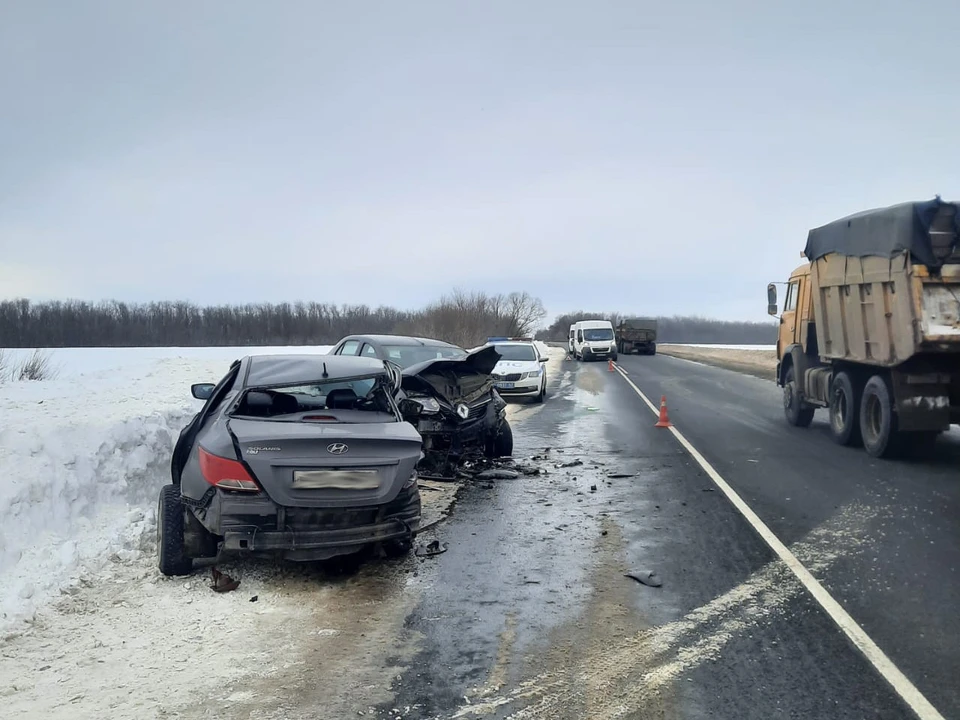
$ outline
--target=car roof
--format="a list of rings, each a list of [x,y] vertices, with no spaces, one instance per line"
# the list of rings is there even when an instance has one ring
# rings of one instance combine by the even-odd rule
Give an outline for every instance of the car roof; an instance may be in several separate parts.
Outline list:
[[[386,372],[383,361],[373,358],[354,356],[343,356],[320,354],[267,354],[265,355],[251,355],[245,358],[247,367],[243,383],[244,387],[306,383],[361,376],[367,376]],[[322,377],[325,370],[328,377]]]
[[[410,346],[442,346],[446,347],[457,348],[458,346],[447,342],[435,339],[412,336],[393,335],[385,334],[376,334],[372,335],[350,335],[343,340],[369,340],[381,344],[403,345]]]
[[[488,345],[518,345],[535,346],[534,341],[517,341],[512,340],[508,341],[493,341],[488,343]]]

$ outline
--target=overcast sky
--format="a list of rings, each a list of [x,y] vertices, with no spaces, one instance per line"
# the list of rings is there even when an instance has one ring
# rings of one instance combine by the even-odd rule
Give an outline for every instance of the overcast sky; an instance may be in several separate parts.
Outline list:
[[[455,287],[493,291],[526,290],[542,298],[552,314],[578,308],[764,320],[766,282],[784,279],[799,262],[808,229],[861,209],[914,199],[960,199],[960,97],[957,92],[960,3],[845,1],[537,2],[168,2],[0,0],[0,297],[183,300],[205,303],[302,300],[418,306]]]

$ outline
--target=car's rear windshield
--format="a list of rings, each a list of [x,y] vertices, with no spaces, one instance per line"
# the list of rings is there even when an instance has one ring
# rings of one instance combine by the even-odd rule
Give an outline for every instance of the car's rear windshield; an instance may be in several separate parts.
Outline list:
[[[384,374],[361,377],[313,382],[292,386],[261,386],[247,390],[233,414],[250,417],[271,418],[296,415],[302,413],[322,410],[337,411],[351,411],[392,412],[386,391],[389,382]]]
[[[383,345],[386,355],[386,359],[403,368],[409,367],[418,363],[430,360],[461,357],[465,355],[465,351],[457,347],[434,345],[421,346],[403,345]]]
[[[585,341],[594,341],[613,340],[613,331],[609,328],[590,328],[582,330]]]
[[[502,360],[513,361],[534,361],[538,358],[532,345],[519,345],[505,344],[503,345],[495,345],[496,351],[500,355]]]

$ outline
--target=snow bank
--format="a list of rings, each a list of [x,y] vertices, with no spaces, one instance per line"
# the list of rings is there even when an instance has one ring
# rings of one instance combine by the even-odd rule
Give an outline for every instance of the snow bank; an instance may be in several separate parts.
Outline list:
[[[190,396],[190,383],[220,380],[232,360],[244,354],[273,352],[279,349],[193,348],[178,352],[174,349],[120,349],[92,354],[84,350],[58,350],[64,371],[59,380],[11,383],[0,387],[0,538],[0,633],[12,630],[65,588],[110,562],[133,560],[148,546],[155,531],[155,506],[158,489],[168,481],[170,454],[180,431],[202,404]],[[325,352],[328,347],[288,349],[294,352]],[[97,364],[88,362],[96,354]]]
[[[300,353],[327,353],[333,346],[265,346],[261,347],[209,347],[87,348],[40,348],[41,352],[50,355],[52,364],[59,372],[58,378],[79,377],[108,370],[146,371],[159,361],[173,359],[189,361],[206,360],[230,361],[247,354]],[[1,349],[9,365],[13,366],[29,358],[36,349],[32,348]]]

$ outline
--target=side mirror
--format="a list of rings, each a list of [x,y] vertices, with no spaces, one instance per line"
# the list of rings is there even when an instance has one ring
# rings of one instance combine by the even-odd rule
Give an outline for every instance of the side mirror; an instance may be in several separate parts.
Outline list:
[[[538,362],[542,363],[546,363],[548,362],[548,358],[546,357],[541,356],[540,358],[539,356]]]
[[[200,400],[206,400],[211,397],[216,386],[212,383],[200,383],[191,385],[191,393],[194,398]]]
[[[774,316],[778,314],[777,301],[777,292],[775,284],[771,283],[767,285],[768,307],[767,314]]]

